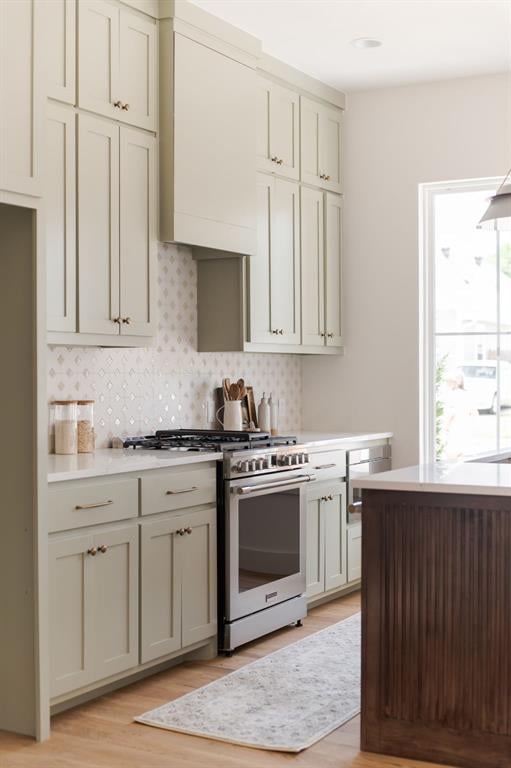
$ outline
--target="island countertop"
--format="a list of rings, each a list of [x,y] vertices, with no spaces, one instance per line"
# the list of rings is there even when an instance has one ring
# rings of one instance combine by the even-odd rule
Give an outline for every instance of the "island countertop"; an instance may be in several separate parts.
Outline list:
[[[379,490],[446,493],[497,496],[511,496],[511,464],[487,463],[440,463],[417,465],[352,479],[353,488]]]

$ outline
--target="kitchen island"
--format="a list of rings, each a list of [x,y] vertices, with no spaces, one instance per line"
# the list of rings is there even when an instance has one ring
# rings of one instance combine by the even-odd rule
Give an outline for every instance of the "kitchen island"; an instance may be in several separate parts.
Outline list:
[[[470,768],[508,768],[511,764],[511,468],[510,464],[428,464],[354,480],[363,491],[363,556],[362,589],[363,623],[361,744],[363,750]]]

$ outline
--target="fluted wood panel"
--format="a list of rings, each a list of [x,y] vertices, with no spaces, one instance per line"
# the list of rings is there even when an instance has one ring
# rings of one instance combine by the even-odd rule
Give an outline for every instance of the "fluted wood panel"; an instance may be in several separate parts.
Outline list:
[[[364,632],[363,647],[363,703],[362,736],[364,749],[455,764],[472,768],[511,766],[511,500],[501,498],[373,491],[364,493],[363,576]]]

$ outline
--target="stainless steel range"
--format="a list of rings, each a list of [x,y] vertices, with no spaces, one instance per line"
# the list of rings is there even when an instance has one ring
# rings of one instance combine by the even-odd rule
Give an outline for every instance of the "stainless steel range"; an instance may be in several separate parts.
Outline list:
[[[239,646],[286,625],[297,623],[306,615],[305,532],[305,488],[307,483],[315,479],[312,473],[306,448],[297,444],[294,437],[273,437],[265,433],[177,430],[158,433],[154,436],[126,441],[125,445],[153,448],[187,448],[191,450],[221,450],[224,457],[218,468],[218,568],[219,650],[230,653]]]

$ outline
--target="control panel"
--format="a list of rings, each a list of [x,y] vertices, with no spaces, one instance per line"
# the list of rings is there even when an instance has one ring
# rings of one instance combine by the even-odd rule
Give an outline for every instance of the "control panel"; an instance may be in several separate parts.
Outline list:
[[[296,450],[281,452],[276,451],[272,452],[260,452],[240,458],[232,457],[230,464],[230,473],[236,475],[254,474],[262,472],[275,471],[302,467],[307,465],[309,461],[308,453],[304,450]]]

